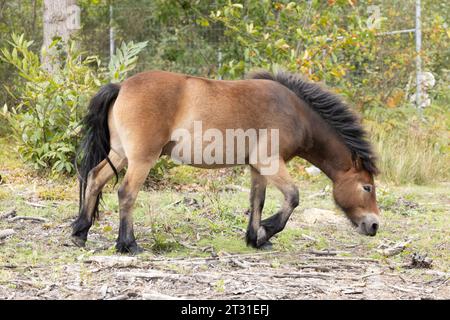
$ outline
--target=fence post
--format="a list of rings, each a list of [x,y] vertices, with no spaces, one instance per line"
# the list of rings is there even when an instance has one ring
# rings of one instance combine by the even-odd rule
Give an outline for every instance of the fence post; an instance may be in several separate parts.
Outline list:
[[[110,53],[110,61],[111,61],[113,54],[114,56],[115,47],[114,38],[113,19],[113,7],[111,2],[110,1],[109,10],[109,35]]]
[[[222,66],[222,52],[220,48],[219,47],[218,54],[218,69],[219,73],[218,78],[220,80],[222,80],[222,75],[220,74],[220,70]]]
[[[416,52],[416,105],[418,109],[421,105],[421,95],[422,91],[421,84],[421,78],[422,73],[421,66],[421,37],[422,39],[421,30],[421,0],[416,0],[416,9],[415,30]]]

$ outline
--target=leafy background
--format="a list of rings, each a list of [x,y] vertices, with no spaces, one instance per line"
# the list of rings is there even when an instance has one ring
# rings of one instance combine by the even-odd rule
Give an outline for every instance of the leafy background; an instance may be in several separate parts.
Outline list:
[[[69,50],[61,50],[62,67],[58,75],[48,74],[40,68],[39,55],[42,42],[42,1],[0,1],[0,82],[0,103],[3,108],[0,133],[14,138],[22,159],[44,174],[74,174],[73,162],[77,143],[77,125],[91,95],[104,83],[122,80],[133,73],[150,69],[161,69],[223,79],[236,79],[255,68],[281,68],[300,73],[314,81],[324,82],[340,94],[361,114],[379,151],[383,179],[397,183],[425,183],[448,179],[449,70],[450,60],[448,19],[450,6],[446,1],[422,0],[423,49],[421,53],[424,71],[432,71],[437,83],[429,92],[432,105],[424,110],[417,110],[410,101],[415,89],[415,58],[414,33],[383,34],[390,31],[414,28],[414,1],[370,1],[340,0],[291,2],[287,1],[207,1],[160,0],[114,1],[80,0],[82,29],[75,34]],[[368,22],[370,4],[380,7],[379,28],[373,28]],[[111,21],[115,31],[116,54],[109,58],[109,28]],[[165,159],[158,164],[158,171],[161,175],[172,165]],[[109,4],[114,8],[113,21],[109,16]]]

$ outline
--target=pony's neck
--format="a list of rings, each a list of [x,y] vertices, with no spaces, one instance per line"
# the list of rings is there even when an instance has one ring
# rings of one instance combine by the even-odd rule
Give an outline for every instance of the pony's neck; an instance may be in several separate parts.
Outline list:
[[[311,130],[311,147],[301,153],[300,156],[310,162],[317,167],[329,177],[335,183],[344,173],[349,171],[354,165],[351,152],[335,131],[326,124],[319,121]]]

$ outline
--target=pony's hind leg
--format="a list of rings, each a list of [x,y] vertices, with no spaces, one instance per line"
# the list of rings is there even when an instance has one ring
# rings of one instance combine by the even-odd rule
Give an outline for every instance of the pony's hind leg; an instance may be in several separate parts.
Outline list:
[[[133,227],[132,207],[133,207],[139,191],[145,180],[150,170],[158,158],[159,154],[146,160],[139,160],[129,159],[128,169],[123,182],[118,191],[120,216],[120,220],[119,233],[116,245],[117,251],[123,253],[130,253],[135,254],[142,251],[138,246],[135,239]]]
[[[90,171],[88,175],[87,184],[84,199],[80,204],[80,212],[78,218],[72,223],[72,241],[78,246],[84,247],[87,238],[88,232],[94,220],[94,213],[98,205],[98,197],[105,184],[114,176],[114,172],[106,159],[105,159]],[[111,162],[115,167],[118,172],[126,165],[126,159],[116,154],[115,152],[111,151],[108,156]]]
[[[257,233],[260,226],[261,221],[261,217],[264,205],[265,199],[266,189],[267,183],[267,179],[263,176],[254,168],[250,166],[251,170],[251,181],[250,204],[250,208],[249,221],[246,234],[246,240],[247,244],[253,247],[257,247]]]
[[[279,169],[277,174],[265,176],[268,181],[272,183],[281,191],[284,196],[284,201],[281,209],[277,213],[270,217],[261,221],[261,225],[257,232],[256,246],[259,247],[263,246],[273,235],[283,230],[290,216],[299,203],[299,194],[298,189],[292,181],[286,167],[285,162],[280,159],[279,165]]]

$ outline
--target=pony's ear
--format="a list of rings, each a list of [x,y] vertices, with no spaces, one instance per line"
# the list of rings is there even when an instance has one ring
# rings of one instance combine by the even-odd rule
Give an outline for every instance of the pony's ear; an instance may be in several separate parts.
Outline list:
[[[357,171],[363,170],[364,168],[362,161],[360,157],[356,156],[353,162],[354,162],[354,166]]]

